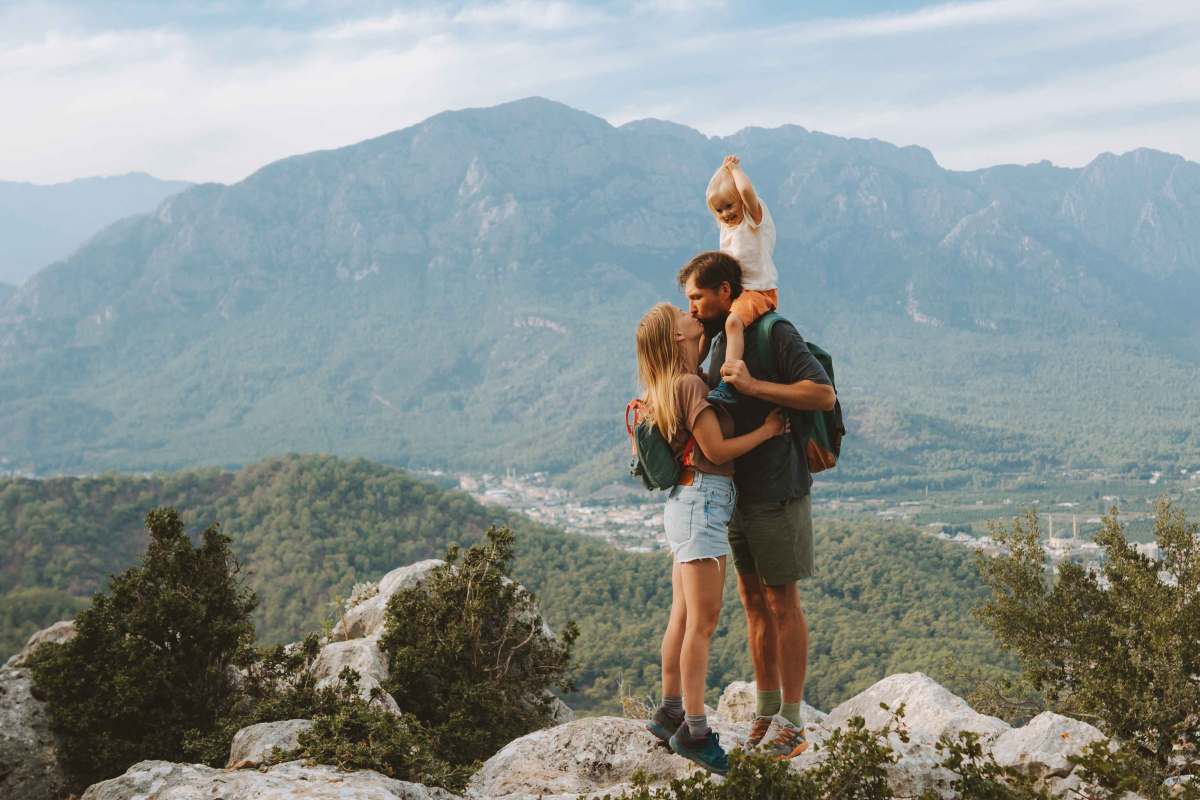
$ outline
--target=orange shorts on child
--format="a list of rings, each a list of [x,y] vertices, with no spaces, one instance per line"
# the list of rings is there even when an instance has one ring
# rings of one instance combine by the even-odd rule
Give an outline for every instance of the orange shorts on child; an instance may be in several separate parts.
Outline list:
[[[732,301],[731,312],[747,327],[763,315],[777,308],[777,289],[769,290],[743,290],[739,296]]]

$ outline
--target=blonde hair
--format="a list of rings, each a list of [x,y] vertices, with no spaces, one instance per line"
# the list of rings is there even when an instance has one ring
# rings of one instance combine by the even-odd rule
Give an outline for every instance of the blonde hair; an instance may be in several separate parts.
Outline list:
[[[706,204],[710,211],[716,213],[713,206],[716,199],[729,197],[738,198],[739,194],[731,174],[723,165],[712,176],[706,190]]]
[[[678,382],[686,373],[682,351],[675,340],[677,309],[669,303],[658,303],[649,310],[638,324],[636,335],[638,378],[643,391],[642,399],[650,420],[668,442],[672,441],[680,426],[680,409],[676,389]]]

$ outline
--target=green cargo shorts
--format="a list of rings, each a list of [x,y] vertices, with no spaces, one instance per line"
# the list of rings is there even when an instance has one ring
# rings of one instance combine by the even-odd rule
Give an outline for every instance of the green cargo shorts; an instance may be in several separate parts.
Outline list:
[[[781,585],[814,576],[813,536],[810,495],[781,502],[766,502],[738,501],[727,529],[735,567],[741,575],[757,574],[765,585]]]

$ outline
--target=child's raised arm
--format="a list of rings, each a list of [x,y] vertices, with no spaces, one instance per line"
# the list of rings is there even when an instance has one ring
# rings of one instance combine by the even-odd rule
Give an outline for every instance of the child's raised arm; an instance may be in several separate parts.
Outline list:
[[[750,215],[756,225],[761,224],[762,220],[762,209],[756,193],[750,180],[740,166],[740,159],[735,155],[730,155],[725,157],[723,165],[728,170],[741,197],[745,209]]]

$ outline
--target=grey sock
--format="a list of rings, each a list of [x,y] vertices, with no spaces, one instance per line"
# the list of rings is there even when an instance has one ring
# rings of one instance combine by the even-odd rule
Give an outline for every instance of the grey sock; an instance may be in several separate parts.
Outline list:
[[[801,701],[793,703],[785,702],[781,703],[780,715],[786,719],[793,725],[798,727],[802,725],[801,714]]]
[[[662,700],[661,708],[667,715],[673,718],[683,717],[684,713],[681,696],[664,696]]]
[[[709,728],[705,712],[698,715],[684,715],[691,737],[697,739],[705,737],[709,733]]]

